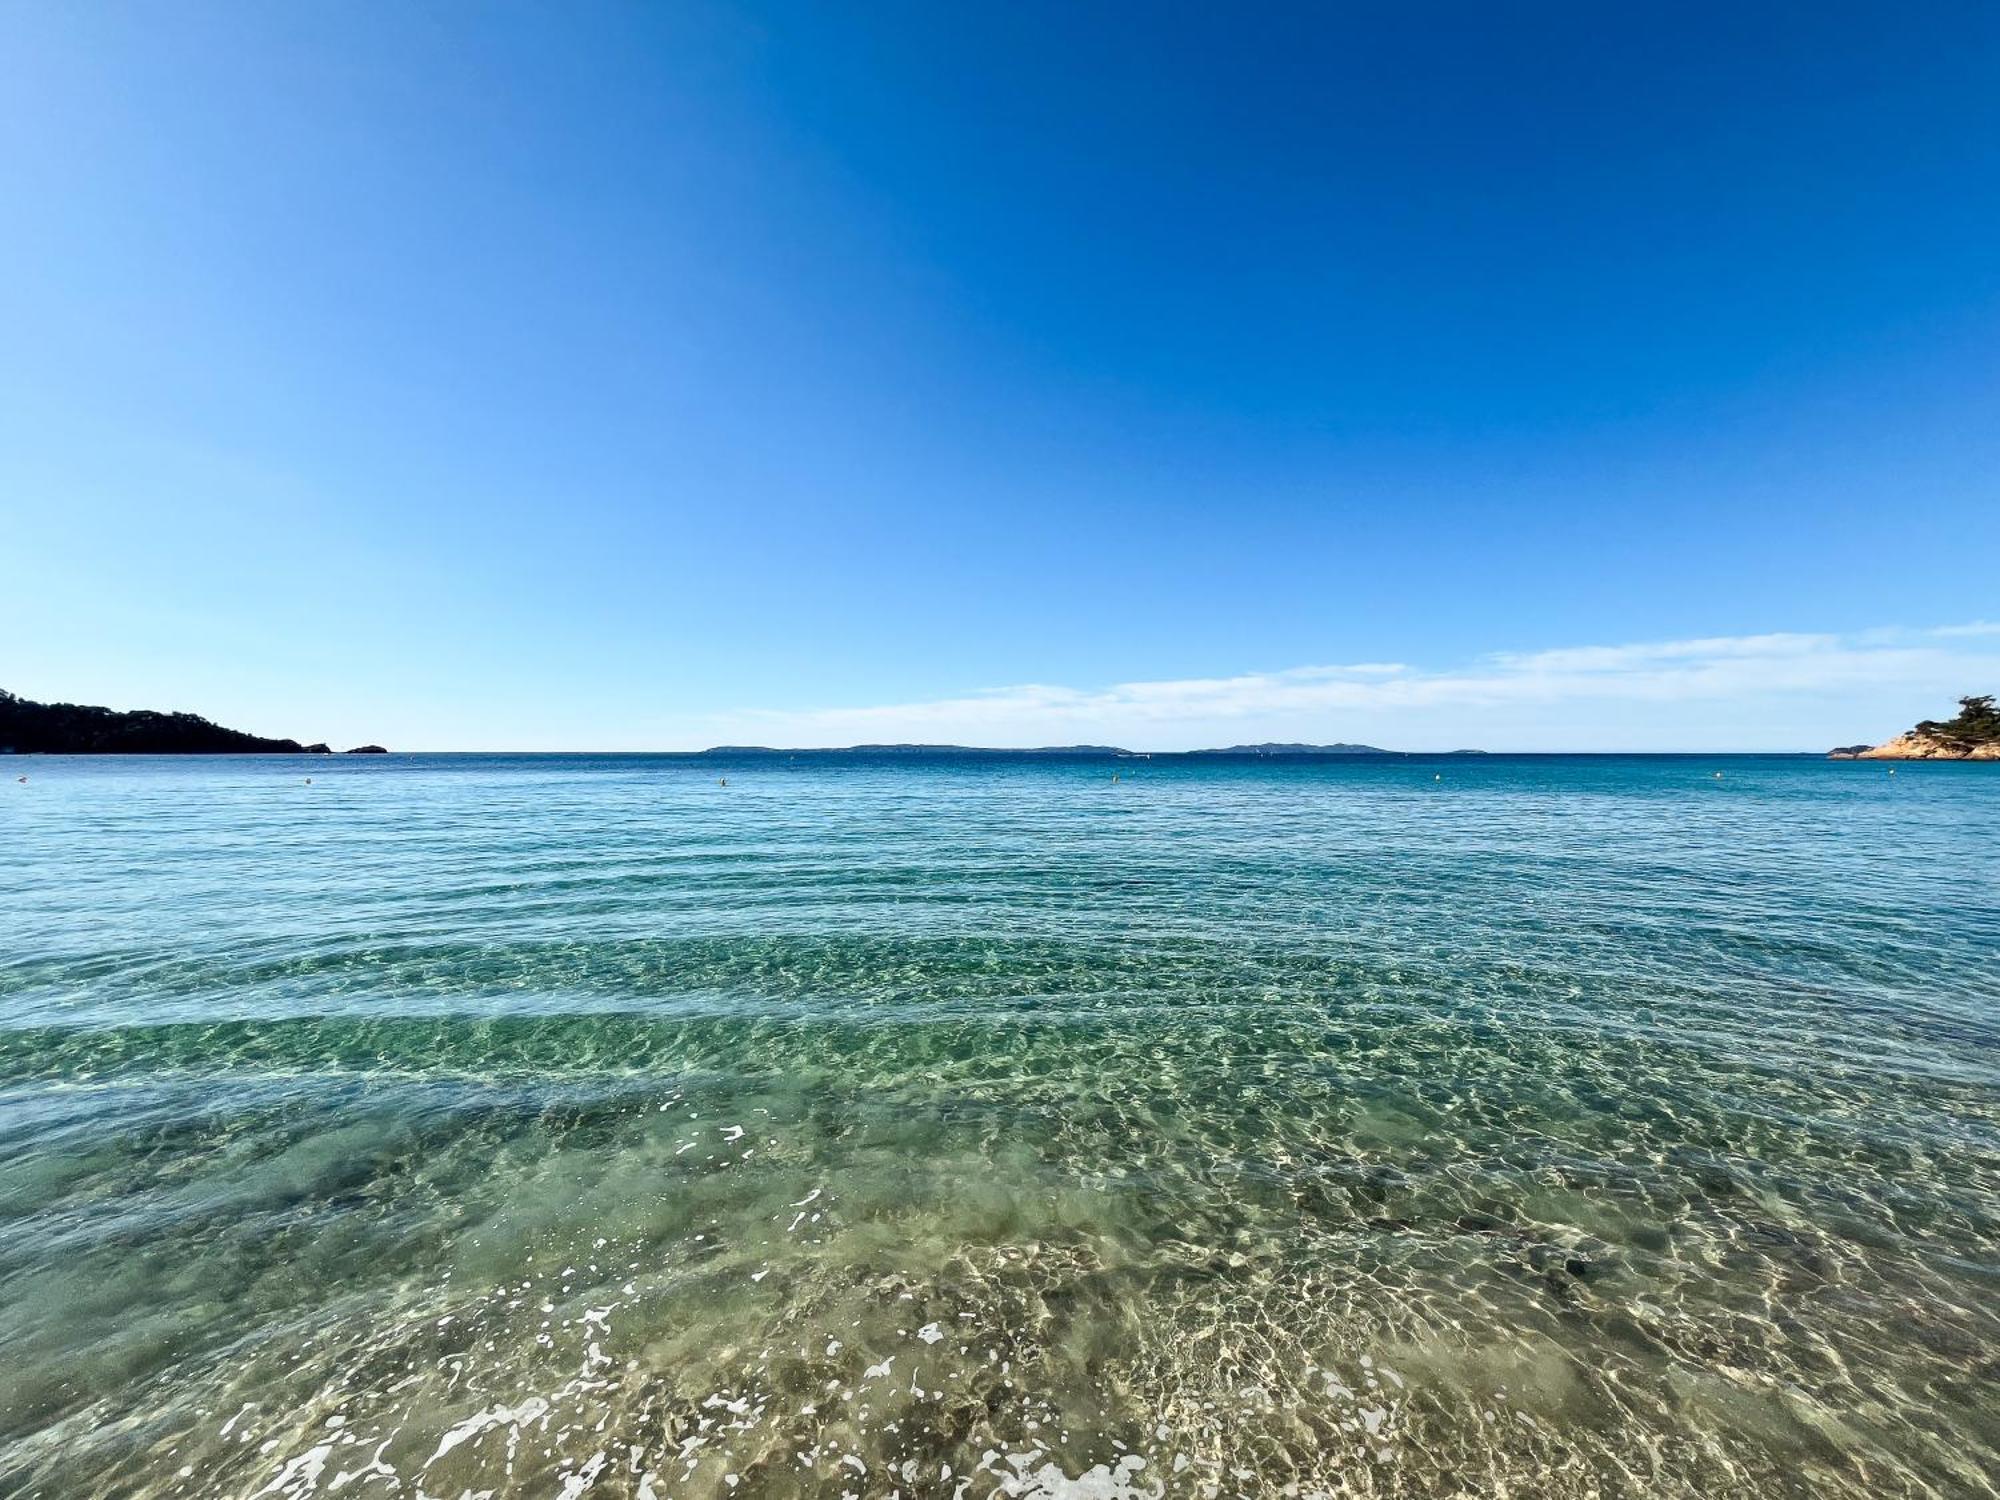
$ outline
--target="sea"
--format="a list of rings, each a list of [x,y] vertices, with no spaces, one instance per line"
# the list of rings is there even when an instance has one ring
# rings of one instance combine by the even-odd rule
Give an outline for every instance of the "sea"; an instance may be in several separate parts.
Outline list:
[[[0,762],[0,1496],[639,1500],[765,1497],[1980,1497],[2000,1492],[2000,766],[1733,756],[1238,758],[719,756],[16,757]]]

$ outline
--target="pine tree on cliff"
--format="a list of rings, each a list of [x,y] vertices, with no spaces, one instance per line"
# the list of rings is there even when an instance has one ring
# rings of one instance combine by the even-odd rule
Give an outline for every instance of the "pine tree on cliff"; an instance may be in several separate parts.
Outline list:
[[[1955,744],[1968,747],[2000,741],[2000,710],[1995,710],[1995,698],[1991,695],[1963,696],[1959,701],[1961,712],[1951,721],[1922,721],[1917,726],[1917,732]]]

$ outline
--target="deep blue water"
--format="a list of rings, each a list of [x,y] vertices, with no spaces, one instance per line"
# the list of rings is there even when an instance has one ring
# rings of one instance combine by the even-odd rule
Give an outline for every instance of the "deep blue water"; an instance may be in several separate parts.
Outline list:
[[[16,758],[0,784],[0,1493],[39,1495],[1264,1495],[1993,1496],[2000,1446],[2000,765],[1839,763],[1784,757],[1423,757],[1313,761],[915,757],[398,756],[313,758]]]

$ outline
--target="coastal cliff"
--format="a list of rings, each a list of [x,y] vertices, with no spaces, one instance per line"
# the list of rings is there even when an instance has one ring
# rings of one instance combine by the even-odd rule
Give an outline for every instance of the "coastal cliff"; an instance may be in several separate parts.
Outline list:
[[[1948,721],[1923,721],[1910,730],[1877,746],[1844,746],[1829,753],[1831,759],[1910,760],[2000,760],[2000,710],[1996,710],[1992,695],[1961,697],[1959,715]]]
[[[99,706],[34,702],[0,688],[0,753],[109,754],[330,753],[327,744],[304,744],[292,739],[269,738],[227,728],[191,713],[165,713],[149,710],[119,711]]]
[[[2000,741],[1983,743],[1968,748],[1931,735],[1913,730],[1877,746],[1864,749],[1850,757],[1856,759],[1913,760],[2000,760]]]

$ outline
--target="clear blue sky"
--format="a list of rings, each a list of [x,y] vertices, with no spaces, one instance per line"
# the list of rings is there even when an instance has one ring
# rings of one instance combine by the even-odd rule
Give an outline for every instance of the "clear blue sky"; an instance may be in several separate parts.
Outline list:
[[[0,684],[33,696],[196,710],[262,732],[433,748],[679,747],[727,739],[977,738],[985,743],[1365,738],[1418,747],[1774,747],[1886,734],[1999,675],[2000,561],[2000,6],[1438,6],[49,4],[0,3]]]

